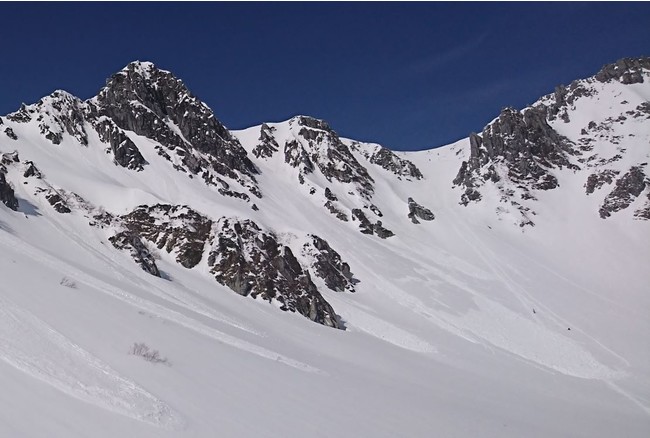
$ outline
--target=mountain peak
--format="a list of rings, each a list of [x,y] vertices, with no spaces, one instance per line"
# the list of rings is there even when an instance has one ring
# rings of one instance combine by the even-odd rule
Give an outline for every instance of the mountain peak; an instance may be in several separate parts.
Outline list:
[[[109,77],[105,86],[97,96],[97,100],[118,100],[129,102],[134,100],[139,101],[146,105],[150,100],[156,100],[154,94],[172,95],[177,99],[188,97],[195,99],[180,79],[176,78],[171,72],[157,68],[153,63],[146,61],[134,61],[126,65],[123,69]],[[149,108],[157,112],[163,108]]]
[[[182,81],[168,71],[157,68],[153,63],[144,61],[134,61],[108,79],[107,84],[91,102],[95,115],[108,117],[120,130],[130,131],[153,140],[176,155],[179,150],[178,160],[184,161],[183,168],[191,174],[204,174],[208,181],[219,180],[218,175],[210,176],[213,170],[219,175],[235,180],[242,186],[254,193],[258,193],[254,177],[257,171],[238,141],[223,124],[216,119],[211,109],[203,102],[191,93]]]

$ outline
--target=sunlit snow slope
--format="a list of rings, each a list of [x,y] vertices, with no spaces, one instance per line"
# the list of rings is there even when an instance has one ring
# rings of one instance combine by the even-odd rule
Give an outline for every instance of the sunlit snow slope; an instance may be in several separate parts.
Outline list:
[[[522,111],[506,109],[482,133],[434,150],[403,153],[339,137],[326,122],[303,116],[230,133],[173,74],[136,61],[112,77],[96,98],[83,102],[61,90],[0,120],[0,437],[259,437],[313,436],[434,437],[646,437],[650,431],[650,86],[650,60],[642,58],[606,66],[595,76],[559,89]],[[133,353],[134,343],[144,343],[167,361],[154,362]]]

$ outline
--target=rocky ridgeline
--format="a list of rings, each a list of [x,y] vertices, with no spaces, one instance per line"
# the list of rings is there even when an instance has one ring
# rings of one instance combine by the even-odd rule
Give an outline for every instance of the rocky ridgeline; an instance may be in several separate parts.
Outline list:
[[[376,165],[396,175],[399,180],[403,178],[408,181],[415,180],[419,180],[423,178],[421,171],[409,160],[400,157],[392,151],[379,145],[369,148],[362,147],[358,142],[353,142],[350,146],[351,149],[357,151],[371,163]]]
[[[596,91],[593,85],[597,83],[604,83],[614,81],[627,85],[644,82],[645,72],[650,71],[650,58],[646,57],[638,58],[624,58],[614,63],[603,66],[599,72],[591,78],[575,80],[568,86],[561,85],[557,86],[554,93],[543,97],[536,106],[541,108],[548,112],[548,120],[552,121],[558,118],[568,123],[569,121],[568,109],[575,109],[574,105],[577,100],[582,97],[595,95]]]
[[[305,176],[318,169],[329,182],[336,181],[346,184],[350,184],[362,198],[370,199],[374,192],[374,181],[364,166],[360,164],[348,148],[326,122],[309,117],[299,116],[289,121],[290,127],[295,134],[295,139],[286,142],[284,148],[285,162],[291,166],[300,169],[299,178],[301,184],[305,182]]]
[[[257,170],[238,141],[214,116],[213,112],[187,89],[183,82],[167,71],[158,69],[150,63],[134,62],[111,77],[97,96],[89,101],[91,117],[99,119],[106,117],[121,129],[130,131],[158,142],[161,146],[158,154],[173,162],[176,169],[194,175],[199,175],[208,183],[220,185],[224,194],[244,198],[233,193],[222,178],[228,178],[237,182],[256,196],[261,196],[255,177]]]
[[[558,86],[553,94],[545,96],[532,106],[520,112],[510,108],[503,109],[498,118],[485,127],[481,134],[470,134],[470,158],[462,163],[453,184],[463,189],[460,200],[463,205],[482,200],[481,186],[493,183],[501,193],[501,201],[514,207],[521,215],[520,225],[535,225],[530,216],[536,214],[527,201],[535,201],[535,191],[556,189],[559,184],[552,172],[556,169],[570,169],[576,171],[582,168],[595,167],[600,168],[588,177],[585,187],[587,194],[613,182],[620,171],[604,167],[621,159],[626,149],[622,146],[618,146],[618,153],[608,157],[601,157],[597,154],[588,155],[596,140],[617,146],[625,140],[616,133],[615,124],[624,123],[629,117],[639,120],[650,118],[650,104],[644,104],[598,123],[592,121],[582,129],[581,136],[575,143],[558,133],[549,123],[557,120],[567,123],[578,99],[597,93],[594,83],[616,81],[626,84],[642,83],[650,70],[650,58],[624,59],[604,67],[594,77],[572,82],[568,87]],[[600,209],[600,215],[604,218],[630,204],[623,200],[637,198],[636,190],[640,185],[630,181],[639,179],[629,175],[621,183],[615,194],[608,198]]]
[[[188,90],[182,82],[171,74],[145,62],[133,62],[110,78],[96,97],[84,102],[64,91],[57,91],[33,105],[27,106],[23,105],[20,110],[7,116],[9,120],[19,123],[36,122],[42,135],[56,145],[61,144],[66,133],[83,146],[88,145],[89,129],[94,130],[112,155],[115,164],[132,170],[141,171],[148,164],[137,146],[127,135],[128,131],[155,141],[158,154],[168,160],[176,170],[187,173],[189,177],[198,176],[208,184],[216,186],[221,195],[250,200],[249,194],[234,189],[231,184],[235,183],[256,197],[262,197],[255,178],[258,171],[239,142],[214,116],[211,110]],[[12,131],[6,135],[15,135]]]
[[[502,192],[502,200],[509,203],[521,212],[522,218],[520,225],[533,225],[521,200],[535,199],[532,190],[548,190],[558,188],[558,180],[549,170],[556,168],[576,168],[567,157],[573,153],[572,143],[549,126],[546,119],[546,113],[538,108],[529,108],[521,112],[506,107],[497,119],[485,127],[481,135],[470,134],[470,159],[463,162],[453,183],[465,189],[460,198],[463,206],[473,201],[480,201],[482,197],[479,188],[490,181]],[[513,186],[519,190],[518,196]]]

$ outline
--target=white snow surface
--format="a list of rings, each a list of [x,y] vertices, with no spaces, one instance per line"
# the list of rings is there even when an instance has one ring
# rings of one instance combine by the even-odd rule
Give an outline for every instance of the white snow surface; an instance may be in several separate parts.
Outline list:
[[[452,188],[452,180],[469,152],[468,139],[434,150],[397,154],[415,163],[425,176],[420,180],[402,179],[353,152],[375,181],[372,203],[381,209],[383,225],[396,235],[385,240],[359,233],[357,223],[340,221],[323,207],[325,187],[330,187],[345,208],[362,208],[365,202],[350,185],[329,181],[316,170],[302,186],[297,180],[298,171],[284,163],[282,139],[296,138],[290,122],[270,123],[281,149],[268,159],[256,159],[251,152],[258,142],[260,126],[234,132],[261,173],[257,178],[264,197],[255,200],[259,212],[243,201],[219,195],[215,189],[176,170],[155,152],[154,141],[128,133],[149,164],[139,173],[115,165],[92,129],[87,148],[65,133],[61,145],[54,145],[41,135],[36,122],[18,123],[3,119],[19,138],[16,142],[0,133],[0,153],[18,150],[21,161],[33,160],[44,179],[24,178],[22,164],[6,167],[20,204],[18,213],[0,206],[0,437],[285,437],[289,436],[388,437],[648,437],[650,426],[650,223],[631,217],[645,199],[645,192],[633,205],[603,221],[597,211],[612,185],[585,196],[583,185],[593,169],[556,171],[561,188],[537,193],[535,227],[520,228],[506,215],[495,215],[499,193],[465,207],[459,204],[461,188]],[[249,218],[277,235],[298,254],[309,233],[319,235],[339,252],[359,281],[355,293],[333,292],[314,277],[319,290],[346,324],[345,331],[325,327],[261,301],[240,296],[214,281],[204,260],[193,269],[185,269],[163,250],[157,263],[165,278],[152,277],[106,240],[112,231],[89,226],[81,210],[59,215],[35,189],[45,186],[78,194],[95,208],[122,215],[140,204],[185,204],[210,217],[233,216]],[[579,99],[570,113],[571,122],[555,121],[553,127],[574,141],[588,122],[619,114],[624,99],[631,108],[650,99],[650,79],[641,85],[601,84],[598,95]],[[650,124],[646,121],[616,125],[627,152],[614,165],[624,173],[631,166],[650,161]],[[407,218],[409,196],[435,213],[436,220],[415,225]],[[158,351],[169,363],[155,364],[128,353],[133,344],[141,342]],[[593,151],[606,158],[617,147],[600,140]],[[360,143],[357,147],[375,149],[376,145]]]

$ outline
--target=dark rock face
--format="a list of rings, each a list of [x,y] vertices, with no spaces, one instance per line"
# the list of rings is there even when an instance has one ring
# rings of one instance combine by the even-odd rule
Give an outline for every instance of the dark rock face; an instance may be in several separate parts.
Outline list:
[[[616,182],[615,188],[608,194],[599,210],[600,217],[604,219],[608,217],[613,213],[624,209],[628,207],[643,191],[646,187],[646,177],[640,166],[633,167],[619,179]]]
[[[297,141],[293,140],[285,143],[284,152],[285,162],[292,167],[301,169],[300,177],[301,176],[312,173],[314,170],[314,165],[310,159],[307,152]],[[304,177],[300,182],[304,184]]]
[[[6,179],[4,173],[0,171],[0,201],[5,205],[12,210],[17,211],[19,205],[17,200],[13,189],[9,183]]]
[[[160,249],[164,249],[169,253],[176,250],[176,259],[178,263],[187,268],[193,268],[201,261],[206,243],[210,236],[212,224],[211,220],[186,206],[176,206],[165,204],[158,204],[153,206],[140,206],[130,213],[121,217],[124,226],[128,231],[154,243]]]
[[[374,181],[368,173],[366,168],[361,165],[352,154],[348,148],[326,122],[309,117],[301,116],[290,121],[291,126],[297,124],[298,134],[302,139],[307,148],[303,147],[291,149],[292,155],[290,163],[303,163],[305,169],[313,171],[315,165],[329,182],[335,180],[342,182],[354,184],[362,197],[369,199],[374,192]],[[285,145],[285,161],[290,162],[287,156],[287,148]],[[311,165],[307,165],[307,160]],[[293,168],[298,166],[293,164]]]
[[[358,282],[353,275],[348,264],[342,260],[340,254],[330,247],[327,241],[315,235],[309,235],[309,241],[303,245],[302,252],[303,256],[307,257],[313,260],[312,265],[316,275],[324,280],[327,287],[332,290],[338,292],[355,292],[354,285]]]
[[[470,170],[477,170],[488,162],[499,159],[507,164],[510,178],[514,181],[524,181],[532,183],[532,188],[545,190],[557,188],[557,179],[545,169],[556,166],[560,167],[569,165],[566,155],[571,149],[572,143],[549,126],[546,120],[545,112],[537,108],[530,108],[522,114],[514,109],[508,108],[503,110],[498,119],[484,129],[481,138],[475,135],[471,139],[471,153],[469,163]],[[488,170],[488,178],[493,180],[499,176]]]
[[[8,138],[12,139],[13,140],[18,140],[18,137],[10,127],[6,127],[4,131]]]
[[[155,259],[137,234],[127,231],[122,231],[115,235],[110,237],[109,241],[113,244],[115,248],[122,250],[128,250],[134,261],[146,272],[157,277],[161,276],[158,268],[155,262]]]
[[[123,167],[134,170],[141,171],[147,163],[137,147],[127,135],[110,120],[105,119],[95,124],[95,128],[102,142],[109,144],[114,157],[114,163]]]
[[[49,190],[45,197],[48,202],[58,213],[65,214],[72,212],[66,201],[60,194],[53,190]]]
[[[595,75],[595,79],[601,82],[607,82],[611,80],[616,80],[624,84],[644,83],[642,71],[644,70],[650,70],[650,58],[645,57],[643,58],[626,58],[619,60],[615,63],[606,65]]]
[[[361,233],[371,235],[375,234],[379,237],[383,239],[394,236],[393,232],[383,227],[382,221],[378,221],[374,224],[370,221],[361,209],[352,209],[352,219],[360,222],[359,227]]]
[[[605,169],[606,170],[596,172],[590,175],[587,180],[585,187],[586,194],[592,194],[596,189],[600,189],[603,185],[608,184],[608,185],[613,183],[614,179],[620,172],[615,170]]]
[[[36,105],[38,113],[39,128],[41,133],[55,145],[60,144],[63,139],[63,134],[67,133],[84,146],[88,145],[88,137],[85,127],[85,105],[79,99],[64,91],[58,90],[53,93],[49,96],[39,101]]]
[[[470,158],[463,162],[453,183],[465,189],[461,196],[460,203],[464,205],[482,200],[482,195],[478,189],[488,182],[495,183],[502,193],[502,202],[509,202],[522,213],[523,223],[533,225],[525,213],[525,208],[513,199],[514,192],[507,186],[511,185],[520,190],[522,200],[536,199],[530,190],[549,190],[558,187],[558,181],[549,169],[567,167],[573,169],[578,168],[569,161],[569,156],[574,154],[573,143],[550,127],[546,120],[547,106],[528,108],[522,113],[510,108],[504,109],[496,120],[484,128],[482,135],[470,134]],[[505,184],[501,182],[503,173],[506,178]]]
[[[257,146],[253,149],[253,155],[258,158],[266,158],[270,157],[279,150],[279,146],[273,135],[275,128],[270,127],[266,124],[261,125],[260,133],[259,142]]]
[[[336,201],[329,200],[327,201],[326,201],[324,205],[328,210],[331,214],[335,215],[339,220],[346,222],[348,221],[348,216],[337,207],[334,203]]]
[[[290,248],[279,243],[273,235],[264,232],[251,220],[239,221],[222,218],[209,256],[208,263],[217,281],[241,295],[279,302],[281,310],[297,312],[320,324],[336,328],[343,328],[337,316],[332,308],[321,295],[312,281],[308,271],[304,270],[293,254]]]
[[[128,130],[156,141],[172,152],[178,148],[181,156],[194,155],[194,163],[184,163],[194,174],[207,167],[221,175],[237,181],[249,188],[256,187],[254,175],[259,173],[238,141],[214,116],[211,110],[191,93],[181,81],[168,72],[158,69],[150,63],[134,62],[111,77],[95,99],[90,102],[89,107],[92,118],[101,122],[103,116],[108,117],[121,129]]]
[[[24,178],[34,177],[40,179],[42,178],[42,175],[40,171],[36,168],[35,164],[31,161],[25,161],[26,169],[23,175]]]
[[[327,199],[331,201],[337,201],[338,199],[332,192],[329,188],[328,186],[327,188],[325,188],[324,194],[326,198]]]
[[[373,225],[366,216],[361,209],[353,209],[352,214],[353,220],[357,220],[360,222],[359,226],[361,233],[373,235],[374,231],[374,227]]]
[[[388,171],[398,176],[398,179],[406,178],[408,180],[413,179],[418,180],[423,178],[421,171],[410,161],[400,157],[389,149],[379,146],[374,151],[358,150],[357,145],[353,145],[361,154],[373,164],[375,164]]]
[[[428,209],[422,206],[415,201],[410,196],[408,199],[408,205],[409,211],[408,216],[414,224],[419,224],[418,218],[426,221],[430,221],[435,219],[435,215]]]
[[[395,235],[392,231],[388,229],[383,227],[382,222],[383,221],[378,221],[373,225],[373,230],[377,236],[383,239],[385,239],[391,237]]]
[[[34,109],[30,111],[24,103],[23,103],[18,111],[7,115],[6,118],[11,121],[19,123],[26,123],[32,120],[32,114],[36,112]]]

